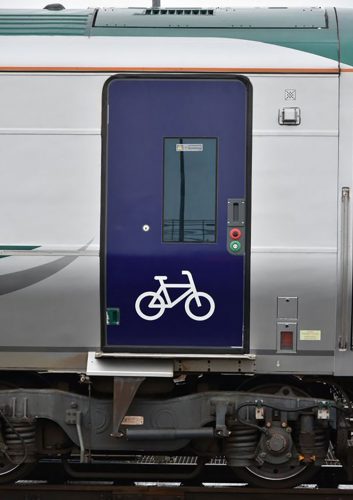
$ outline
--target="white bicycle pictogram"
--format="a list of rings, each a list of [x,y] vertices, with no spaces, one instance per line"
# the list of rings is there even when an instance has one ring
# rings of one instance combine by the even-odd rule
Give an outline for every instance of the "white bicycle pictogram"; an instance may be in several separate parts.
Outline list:
[[[177,304],[185,299],[185,312],[190,318],[196,321],[204,321],[210,318],[213,314],[215,310],[215,303],[212,297],[208,293],[197,291],[191,271],[184,270],[180,274],[187,276],[189,281],[188,283],[174,284],[166,284],[167,276],[154,276],[154,278],[160,285],[157,291],[148,291],[141,294],[137,299],[135,303],[135,310],[140,317],[148,321],[156,320],[162,316],[166,309],[172,308]],[[196,315],[190,309],[194,300],[197,307],[201,308],[204,304],[201,303],[203,298],[208,304],[208,313],[201,315]],[[171,299],[167,290],[172,288],[186,289],[187,290],[174,300]],[[141,306],[144,301],[144,308],[149,310],[148,314],[142,311]]]

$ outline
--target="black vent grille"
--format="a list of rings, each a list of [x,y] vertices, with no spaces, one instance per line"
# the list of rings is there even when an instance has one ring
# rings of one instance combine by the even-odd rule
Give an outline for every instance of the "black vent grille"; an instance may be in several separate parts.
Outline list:
[[[190,16],[188,15],[195,16],[214,16],[214,9],[146,9],[144,13],[146,15],[169,15]]]

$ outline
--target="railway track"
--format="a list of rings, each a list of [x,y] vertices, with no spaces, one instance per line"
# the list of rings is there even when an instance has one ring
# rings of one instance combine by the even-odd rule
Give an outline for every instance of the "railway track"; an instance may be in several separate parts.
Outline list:
[[[19,484],[0,486],[0,500],[131,500],[261,500],[315,500],[344,500],[353,499],[353,490],[339,489],[309,489],[304,487],[288,490],[263,490],[244,487],[201,487],[169,486],[150,487],[142,486],[119,486],[101,483],[70,484],[56,485],[24,482]]]
[[[285,490],[262,490],[235,483],[235,477],[222,457],[210,461],[196,477],[189,474],[188,470],[194,470],[198,460],[191,457],[172,457],[163,457],[147,457],[133,458],[111,464],[101,461],[90,467],[72,462],[70,470],[78,477],[71,477],[60,460],[41,461],[28,480],[9,485],[0,485],[0,500],[153,500],[283,500],[307,500],[316,499],[328,500],[353,499],[353,485],[345,485],[345,475],[339,463],[334,457],[328,456],[326,463],[317,479],[318,485],[304,485],[295,489]],[[180,483],[164,478],[180,474],[190,478]]]

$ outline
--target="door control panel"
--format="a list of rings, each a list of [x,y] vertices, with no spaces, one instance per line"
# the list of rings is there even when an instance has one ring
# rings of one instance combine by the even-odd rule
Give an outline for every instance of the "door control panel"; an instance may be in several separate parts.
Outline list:
[[[245,251],[245,225],[246,207],[244,199],[237,199],[228,199],[227,220],[227,251],[233,255],[244,255]]]

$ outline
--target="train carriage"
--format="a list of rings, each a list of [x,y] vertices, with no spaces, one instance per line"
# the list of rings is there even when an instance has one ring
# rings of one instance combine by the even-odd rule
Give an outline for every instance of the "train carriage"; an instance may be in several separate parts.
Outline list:
[[[320,469],[330,445],[351,475],[352,335],[352,218],[351,191],[353,172],[353,10],[330,8],[110,8],[71,10],[54,3],[41,10],[0,10],[0,364],[1,482],[22,478],[39,458],[77,455],[84,464],[93,457],[143,453],[198,455],[200,462],[222,454],[238,476],[256,485],[289,486],[305,481]]]

